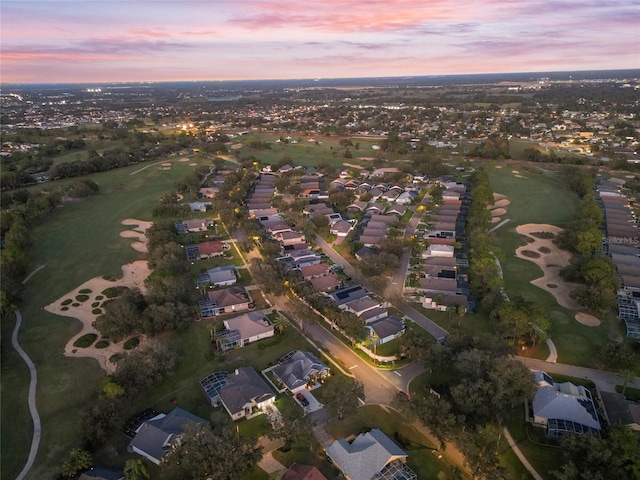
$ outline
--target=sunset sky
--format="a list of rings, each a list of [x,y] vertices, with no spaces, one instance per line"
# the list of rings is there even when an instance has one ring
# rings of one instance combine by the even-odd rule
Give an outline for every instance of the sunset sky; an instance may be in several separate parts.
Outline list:
[[[515,72],[619,69],[640,67],[640,2],[636,0],[321,0],[170,0],[66,0],[2,0],[0,6],[1,46],[0,81],[12,83],[102,82],[401,76]]]

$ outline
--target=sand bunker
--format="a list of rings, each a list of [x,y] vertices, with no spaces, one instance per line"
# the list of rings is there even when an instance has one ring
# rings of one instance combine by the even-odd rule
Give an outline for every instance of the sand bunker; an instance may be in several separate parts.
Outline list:
[[[589,314],[582,312],[580,312],[575,315],[576,320],[583,325],[593,327],[599,326],[602,323],[599,319]]]
[[[194,162],[193,163],[189,163],[189,166],[197,166],[198,164]]]
[[[187,157],[183,157],[178,160],[180,162],[188,162],[191,160]]]
[[[98,316],[104,313],[102,306],[107,299],[103,292],[109,288],[121,286],[139,289],[142,293],[146,293],[144,282],[151,272],[147,261],[141,261],[126,264],[121,267],[123,274],[121,278],[113,280],[108,280],[102,277],[96,277],[89,280],[51,304],[44,307],[48,311],[57,315],[77,318],[82,324],[82,330],[68,341],[65,347],[65,356],[95,358],[103,369],[109,373],[115,371],[115,365],[108,361],[111,356],[122,351],[124,341],[99,349],[94,346],[86,348],[72,346],[76,340],[86,334],[93,333],[101,337],[92,324]],[[138,239],[130,245],[139,252],[147,252],[147,239],[145,234],[146,230],[152,226],[152,222],[128,218],[121,221],[122,225],[133,227],[120,233],[120,237]],[[87,299],[79,300],[77,295],[86,295]],[[69,299],[74,300],[70,304]]]
[[[73,343],[79,338],[90,333],[97,334],[100,339],[98,331],[94,328],[93,323],[98,316],[104,312],[101,308],[91,306],[98,302],[102,304],[107,298],[102,292],[108,288],[123,286],[131,288],[136,288],[145,294],[146,290],[144,282],[151,272],[147,261],[138,261],[122,266],[123,277],[115,280],[107,280],[102,277],[96,277],[85,282],[70,292],[54,302],[44,307],[48,312],[58,315],[76,318],[83,324],[80,332],[71,338],[65,347],[64,354],[71,357],[84,357],[95,358],[101,367],[108,373],[113,373],[116,365],[108,361],[111,356],[122,351],[124,342],[114,343],[100,350],[94,346],[86,348],[74,347]],[[77,295],[81,295],[80,290],[92,292],[83,294],[89,297],[86,301],[75,301],[79,306],[74,307],[73,304],[61,305],[66,299],[76,299]],[[97,296],[103,296],[100,300],[96,299]]]
[[[358,160],[363,161],[372,161],[376,159],[373,157],[358,157]]]
[[[503,208],[508,206],[511,204],[510,200],[509,200],[505,198],[502,198],[494,202],[493,208]]]
[[[363,166],[347,163],[343,163],[343,166],[352,168],[361,170],[365,168]]]
[[[501,216],[506,214],[507,212],[508,211],[504,208],[496,208],[491,211],[493,217],[494,216]]]
[[[243,144],[242,143],[239,143],[231,145],[231,149],[233,150],[237,150],[241,148],[242,148]]]
[[[169,162],[164,162],[166,163],[162,163],[161,166],[164,167],[171,167],[172,164]]]
[[[501,169],[504,167],[501,165],[496,165],[495,168],[497,169]]]
[[[496,224],[500,222],[501,221],[501,217],[497,216],[491,218],[491,222],[492,224]]]
[[[159,167],[159,170],[171,170],[171,167]]]
[[[570,253],[560,249],[554,244],[552,238],[538,238],[542,236],[552,237],[559,233],[563,230],[555,225],[539,224],[528,224],[517,226],[516,232],[522,236],[526,236],[534,240],[526,245],[518,248],[515,253],[517,257],[536,263],[543,272],[543,276],[532,281],[531,283],[551,293],[556,299],[559,305],[572,310],[581,310],[582,306],[568,295],[577,285],[567,282],[560,276],[560,270],[569,264],[571,257]]]
[[[514,174],[518,174],[521,173],[517,170],[512,170],[511,174],[512,173]]]
[[[496,193],[494,191],[493,195],[494,201],[498,201],[504,199],[506,199],[506,196],[502,194]]]
[[[145,233],[147,229],[151,227],[152,222],[143,221],[134,219],[126,219],[121,222],[121,224],[134,227],[133,229],[120,232],[119,236],[123,238],[134,238],[138,240],[132,243],[131,247],[137,251],[143,253],[147,253],[148,249],[147,245],[148,241]]]
[[[518,174],[517,174],[512,175],[516,178],[524,178],[523,176]]]

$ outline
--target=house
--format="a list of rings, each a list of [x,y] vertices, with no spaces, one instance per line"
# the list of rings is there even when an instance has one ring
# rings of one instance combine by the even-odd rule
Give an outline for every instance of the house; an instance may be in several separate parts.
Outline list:
[[[414,200],[415,196],[416,196],[414,192],[402,192],[395,200],[396,203],[402,205],[406,205],[411,204]]]
[[[304,465],[293,463],[282,475],[279,480],[328,480],[315,466],[309,465]]]
[[[608,419],[611,426],[625,425],[637,432],[640,432],[640,404],[627,400],[624,395],[619,393],[599,391],[600,395],[604,404]]]
[[[369,336],[375,344],[383,344],[398,337],[404,333],[405,327],[403,320],[399,317],[395,315],[388,315],[367,325],[367,329],[369,330]]]
[[[222,405],[233,420],[244,418],[251,418],[264,412],[265,407],[275,402],[275,396],[266,383],[252,367],[239,367],[233,373],[223,372],[215,372],[200,381],[202,391],[212,406]]]
[[[207,421],[193,414],[178,407],[177,407],[167,414],[161,414],[151,419],[146,421],[136,430],[135,435],[129,445],[128,451],[136,453],[157,465],[160,464],[165,454],[180,445],[180,438],[188,428],[195,426],[203,426],[207,424]]]
[[[191,219],[187,220],[179,221],[175,223],[175,227],[178,234],[181,234],[206,231],[211,228],[215,227],[215,221],[211,218],[206,218],[204,219]]]
[[[196,211],[205,212],[211,208],[212,206],[212,202],[190,202],[192,203],[188,203],[188,205],[190,209],[190,211]]]
[[[576,386],[570,382],[560,383],[554,383],[552,378],[545,371],[534,371],[534,379],[538,385],[538,389],[532,402],[530,415],[533,425],[545,428],[548,437],[559,437],[569,433],[579,434],[584,433],[595,435],[599,434],[601,427],[597,412],[596,406],[589,390],[582,386]]]
[[[223,321],[225,329],[215,335],[215,340],[218,348],[223,351],[227,351],[235,348],[239,348],[263,339],[271,337],[276,333],[273,325],[262,312],[251,312]]]
[[[284,246],[293,245],[298,244],[305,243],[305,237],[303,233],[292,231],[279,232],[279,233],[275,235],[275,239],[280,242]]]
[[[371,255],[375,255],[379,252],[367,246],[364,246],[355,252],[355,258],[360,261],[364,260],[366,256]]]
[[[193,261],[199,259],[204,259],[224,256],[225,252],[230,248],[228,243],[221,241],[210,241],[198,244],[186,245],[185,247],[185,251],[188,261]]]
[[[399,206],[397,205],[389,208],[389,210],[385,213],[388,215],[394,215],[397,217],[402,217],[407,211],[407,207],[403,206]]]
[[[399,479],[410,480],[416,480],[417,476],[405,463],[408,455],[402,450],[386,435],[380,429],[373,429],[368,432],[360,434],[350,443],[343,438],[335,441],[324,449],[336,467],[340,469],[347,480]]]
[[[349,311],[353,313],[357,316],[361,315],[367,311],[375,308],[380,307],[380,303],[374,300],[367,296],[353,300],[344,305],[344,310]]]
[[[240,285],[228,288],[209,292],[208,299],[199,301],[199,305],[201,317],[208,317],[220,315],[225,313],[238,312],[254,308],[255,304],[246,289]]]
[[[367,207],[366,210],[367,212],[374,213],[382,214],[386,208],[384,204],[378,203],[374,203]]]
[[[316,291],[325,292],[336,290],[342,286],[342,281],[337,275],[332,273],[327,275],[311,279],[310,282]]]
[[[387,310],[379,306],[367,310],[362,312],[358,317],[363,323],[368,324],[374,322],[387,316],[388,314]]]
[[[311,250],[307,249],[300,250],[295,250],[287,252],[286,257],[290,257],[296,268],[301,268],[306,266],[315,265],[321,263],[321,256],[317,253]]]
[[[346,209],[349,212],[362,212],[366,209],[367,205],[367,202],[361,201],[357,201],[347,206]]]
[[[360,298],[367,297],[368,295],[367,291],[363,287],[359,285],[355,285],[334,292],[330,294],[330,297],[336,304],[340,309],[345,309],[347,304],[351,302]]]
[[[438,294],[454,294],[458,293],[457,279],[436,277],[428,277],[426,278],[419,278],[418,281],[419,286],[415,290],[422,292],[426,292]]]
[[[329,264],[324,263],[320,263],[320,264],[305,266],[299,269],[304,280],[310,280],[314,278],[321,277],[329,274],[331,268]]]
[[[347,221],[341,219],[331,225],[330,229],[330,233],[338,236],[339,237],[346,237],[349,232],[354,228],[355,221]]]
[[[454,257],[455,248],[450,245],[430,245],[430,247],[423,252],[420,256],[424,259],[431,257]]]
[[[279,360],[279,364],[273,368],[272,372],[287,388],[290,392],[295,393],[305,388],[309,383],[318,381],[329,375],[329,367],[321,361],[312,353],[306,351],[296,350],[286,355]]]
[[[234,266],[222,266],[207,270],[207,272],[198,276],[196,280],[196,287],[199,288],[205,286],[221,287],[234,285],[237,281],[237,278]]]
[[[210,199],[215,198],[219,191],[219,189],[215,187],[203,187],[199,189],[198,193],[201,198],[208,198]]]

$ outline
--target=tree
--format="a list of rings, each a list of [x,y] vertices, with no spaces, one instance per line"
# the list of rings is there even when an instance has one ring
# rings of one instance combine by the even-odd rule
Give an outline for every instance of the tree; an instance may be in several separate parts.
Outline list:
[[[621,395],[625,395],[626,390],[628,383],[634,380],[638,375],[638,371],[631,368],[627,368],[620,371],[619,374],[623,382]]]
[[[496,453],[501,433],[497,427],[493,425],[488,425],[476,430],[468,429],[458,436],[459,441],[459,445],[465,457],[465,463],[470,467],[472,480],[476,478],[490,478],[496,480],[506,478],[497,458]]]
[[[89,468],[93,463],[93,459],[91,453],[85,450],[74,448],[69,454],[62,467],[62,475],[66,477],[73,477],[81,471]]]
[[[139,459],[130,459],[126,461],[124,469],[125,476],[125,480],[142,480],[149,479],[150,475],[148,471],[147,465],[143,459],[137,458]]]
[[[337,375],[331,380],[330,393],[330,398],[327,405],[332,412],[337,415],[338,419],[341,420],[348,414],[355,412],[359,405],[360,399],[364,400],[364,385],[356,380],[342,375]]]
[[[211,415],[211,422],[208,426],[191,428],[182,436],[180,446],[168,454],[160,468],[162,480],[181,480],[186,478],[220,480],[234,480],[245,476],[252,471],[255,465],[260,459],[262,455],[262,447],[258,446],[255,440],[246,439],[237,433],[235,426],[223,412],[217,411]]]
[[[283,447],[286,451],[293,443],[307,443],[311,436],[312,432],[311,420],[309,416],[303,415],[302,409],[296,408],[294,409],[281,410],[281,417],[272,426],[272,430],[266,435],[272,439],[282,439],[284,443]]]
[[[552,473],[559,480],[583,480],[628,479],[640,478],[640,442],[637,435],[627,426],[620,426],[612,428],[601,437],[586,435],[566,435],[561,441],[564,462],[561,470]]]

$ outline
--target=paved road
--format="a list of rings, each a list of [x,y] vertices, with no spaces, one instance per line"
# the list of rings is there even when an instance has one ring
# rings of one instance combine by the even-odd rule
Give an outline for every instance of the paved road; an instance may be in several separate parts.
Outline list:
[[[615,392],[615,386],[623,383],[621,377],[615,373],[571,365],[556,363],[549,363],[542,360],[524,357],[515,357],[531,370],[543,370],[550,374],[556,373],[571,376],[590,379],[596,384],[599,390],[607,392]],[[633,382],[629,382],[628,386],[635,388],[640,388],[640,378],[636,378]]]
[[[22,316],[18,309],[15,309],[16,323],[12,335],[12,345],[28,366],[30,373],[30,381],[28,395],[28,404],[34,427],[33,435],[29,454],[26,462],[22,470],[16,478],[16,480],[20,480],[24,479],[33,465],[39,446],[41,435],[41,427],[40,418],[37,410],[36,403],[37,371],[33,362],[20,345],[18,341],[18,334],[22,320]]]
[[[408,305],[404,305],[401,309],[404,314],[433,336],[439,342],[443,341],[449,332],[438,325],[427,317]],[[341,265],[347,274],[353,276],[355,273],[355,269],[337,252],[326,242],[318,236],[316,236],[316,244],[323,249],[323,250],[328,257],[337,264]]]

